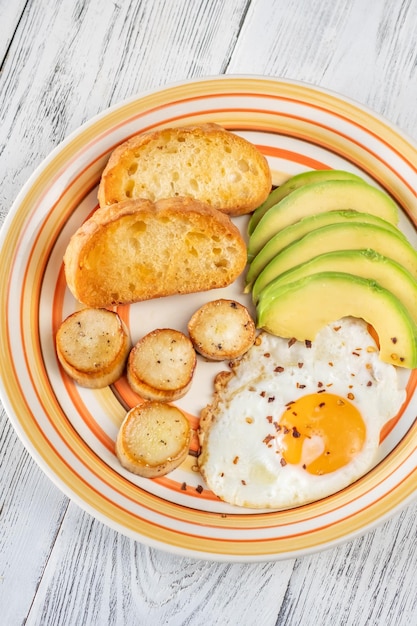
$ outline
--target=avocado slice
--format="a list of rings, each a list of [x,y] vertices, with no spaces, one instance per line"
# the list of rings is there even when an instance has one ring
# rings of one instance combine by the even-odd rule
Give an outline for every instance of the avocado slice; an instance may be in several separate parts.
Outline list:
[[[377,226],[373,224],[349,222],[343,222],[328,225],[310,232],[285,248],[270,261],[258,276],[253,285],[252,292],[252,299],[256,302],[262,289],[270,282],[284,272],[321,254],[341,250],[371,249],[395,261],[406,268],[415,279],[417,279],[417,252],[405,237],[395,232]]]
[[[417,327],[404,305],[389,291],[373,280],[338,272],[322,272],[305,277],[285,285],[278,285],[268,296],[260,299],[257,307],[258,317],[258,326],[275,335],[287,338],[295,338],[302,341],[313,341],[317,333],[324,325],[348,316],[362,318],[372,326],[378,334],[381,360],[402,367],[413,368],[417,367]]]
[[[417,325],[417,280],[400,264],[374,251],[375,250],[347,250],[331,252],[319,255],[304,263],[285,272],[266,286],[259,295],[259,299],[266,300],[272,296],[278,287],[294,282],[302,278],[316,273],[329,272],[340,272],[375,280],[382,287],[388,290],[401,301]]]
[[[329,180],[356,180],[359,182],[364,182],[362,178],[352,173],[343,170],[327,169],[325,170],[313,170],[294,175],[270,193],[267,199],[255,210],[250,219],[248,227],[248,235],[252,233],[260,220],[266,212],[269,209],[295,190],[307,184],[311,184]]]
[[[369,223],[395,232],[402,237],[406,238],[397,227],[389,222],[375,215],[360,212],[352,210],[341,210],[339,211],[329,211],[315,215],[303,218],[297,222],[286,227],[273,236],[258,253],[252,261],[248,269],[246,276],[246,285],[245,292],[249,291],[255,279],[267,264],[282,250],[287,246],[311,231],[329,224],[349,221],[356,222]]]
[[[351,209],[376,215],[395,225],[398,223],[398,208],[395,202],[384,192],[362,181],[344,180],[333,180],[304,186],[296,190],[267,211],[261,219],[249,239],[248,248],[248,260],[251,261],[261,249],[277,232],[307,216],[333,210]]]

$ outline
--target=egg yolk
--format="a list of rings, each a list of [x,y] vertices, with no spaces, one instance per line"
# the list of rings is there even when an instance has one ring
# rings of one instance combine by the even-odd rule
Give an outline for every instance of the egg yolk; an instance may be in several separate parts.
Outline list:
[[[280,420],[279,438],[281,453],[286,463],[295,464],[301,464],[310,473],[316,475],[326,474],[337,470],[348,464],[361,450],[366,438],[366,427],[359,411],[349,400],[333,394],[318,394],[314,393],[301,397],[289,405]]]

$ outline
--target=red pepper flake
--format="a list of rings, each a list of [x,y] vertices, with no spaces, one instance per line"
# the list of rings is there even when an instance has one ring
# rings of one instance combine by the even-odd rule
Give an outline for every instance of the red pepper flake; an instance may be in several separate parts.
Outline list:
[[[281,426],[278,422],[274,422],[274,426],[276,431],[279,432],[281,430]]]
[[[267,392],[264,391],[260,392],[260,396],[263,397],[267,396],[266,395],[266,393]]]
[[[286,461],[282,456],[280,460],[280,464],[283,468],[287,463]]]
[[[270,434],[268,435],[263,439],[263,444],[264,442],[267,446],[274,438],[274,436]]]
[[[360,355],[358,352],[354,351],[353,350],[352,355],[357,356],[359,357]]]
[[[265,352],[267,353],[264,353],[264,357],[269,358],[271,357],[269,356],[271,356],[269,352]]]
[[[307,386],[304,384],[302,384],[298,382],[296,383],[296,387],[300,389],[303,389]]]
[[[274,370],[274,372],[282,373],[284,371],[284,367],[280,366],[277,366]]]
[[[322,408],[325,406],[325,402],[321,402],[320,404],[319,402],[319,407]]]
[[[347,395],[347,397],[349,400],[353,400],[355,397],[353,393],[349,392]]]
[[[334,366],[333,362],[328,362],[328,364],[331,368],[332,367]]]
[[[292,415],[296,416],[299,414],[295,411],[292,411]]]
[[[310,348],[312,347],[312,343],[311,340],[305,340],[305,344],[306,348]]]
[[[372,386],[373,382],[372,384],[372,381],[368,381],[367,384],[368,387]]]
[[[297,339],[293,337],[294,338],[291,338],[288,342],[288,346],[289,348],[296,343]]]
[[[323,387],[323,382],[319,381],[317,385],[319,388]]]
[[[273,421],[273,417],[272,415],[268,415],[266,418],[269,423],[272,423]]]
[[[237,464],[239,460],[239,456],[236,456],[233,460],[233,464]]]
[[[283,429],[284,434],[288,434],[289,432],[289,431],[288,427],[284,426],[284,431]]]
[[[241,482],[242,485],[246,486],[246,484],[247,484],[245,480],[242,479]]]
[[[294,438],[298,438],[301,437],[301,433],[299,432],[295,426],[292,429],[292,435]]]
[[[202,493],[204,489],[203,488],[201,485],[199,485],[196,487],[196,491],[200,494]]]
[[[398,339],[396,337],[392,337],[391,340],[392,343],[395,344],[397,343]]]
[[[303,464],[302,467],[305,471],[306,469],[306,464]]]
[[[187,487],[186,481],[185,483],[184,481],[181,485],[181,489],[182,491],[186,491]]]
[[[275,396],[270,396],[268,399],[268,403],[274,402],[275,400]]]
[[[326,389],[320,389],[316,392],[318,393],[322,393],[326,392]]]
[[[303,368],[304,364],[303,362],[298,362],[298,367],[299,369]]]
[[[334,326],[333,329],[334,327],[334,331],[338,332],[340,330],[341,326]]]

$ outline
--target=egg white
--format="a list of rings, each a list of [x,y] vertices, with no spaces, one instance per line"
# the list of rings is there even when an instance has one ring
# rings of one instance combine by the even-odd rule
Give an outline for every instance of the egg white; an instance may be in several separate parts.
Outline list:
[[[322,498],[336,492],[350,484],[368,471],[373,465],[378,448],[381,426],[397,413],[405,399],[406,392],[399,384],[396,367],[380,361],[376,344],[368,332],[366,323],[359,319],[345,318],[323,328],[311,345],[300,342],[293,343],[266,333],[260,334],[260,339],[233,368],[233,374],[225,385],[218,390],[212,409],[213,418],[208,429],[202,436],[199,466],[209,488],[221,499],[231,504],[254,508],[289,508]],[[361,452],[342,468],[319,476],[308,473],[303,467],[308,455],[313,456],[320,452],[321,440],[317,438],[309,443],[309,451],[304,444],[302,462],[283,465],[276,430],[272,422],[279,421],[287,405],[303,395],[318,392],[324,395],[329,392],[349,399],[358,409],[366,426],[366,439]]]

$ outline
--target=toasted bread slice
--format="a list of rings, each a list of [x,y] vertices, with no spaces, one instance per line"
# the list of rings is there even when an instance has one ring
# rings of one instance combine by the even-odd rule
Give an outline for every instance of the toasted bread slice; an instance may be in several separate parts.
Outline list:
[[[128,412],[119,430],[116,442],[116,454],[120,462],[128,471],[147,478],[154,478],[168,473],[180,465],[185,459],[188,453],[192,431],[188,420],[181,410],[172,405],[156,402],[146,402],[134,407]]]
[[[89,388],[102,388],[115,382],[123,373],[131,345],[128,331],[125,325],[116,312],[103,309],[97,309],[85,308],[74,313],[63,321],[56,334],[56,349],[58,358],[65,372],[80,385]]]
[[[172,329],[156,329],[146,335],[136,343],[129,355],[127,367],[127,379],[133,390],[143,398],[150,400],[158,400],[162,402],[173,401],[185,395],[190,388],[196,364],[196,354],[190,339],[180,332]]]
[[[150,200],[132,200],[99,209],[78,229],[71,239],[64,255],[65,273],[68,286],[75,298],[89,307],[108,307],[113,305],[130,303],[157,297],[201,291],[228,286],[241,274],[246,264],[246,245],[238,229],[227,216],[208,206],[188,198],[174,198],[157,201],[154,205]]]
[[[205,304],[194,313],[188,324],[188,330],[190,338],[197,352],[210,360],[232,360],[244,354],[254,342],[256,334],[256,326],[247,308],[235,300],[219,299]]]
[[[223,212],[234,216],[249,213],[263,203],[271,189],[271,173],[266,159],[252,143],[216,124],[206,124],[162,129],[133,136],[114,150],[103,172],[98,193],[100,206],[110,205],[131,198],[146,198],[153,201],[169,197],[188,196],[204,202]]]

